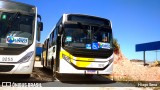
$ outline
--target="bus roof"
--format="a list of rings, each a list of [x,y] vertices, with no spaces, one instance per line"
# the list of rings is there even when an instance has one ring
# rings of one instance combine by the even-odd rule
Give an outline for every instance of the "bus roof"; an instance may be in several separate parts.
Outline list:
[[[72,13],[65,13],[62,15],[72,15],[83,16],[96,18],[103,19],[109,21],[111,20],[108,20],[108,19],[97,16],[85,14]]]
[[[23,3],[11,1],[5,0],[1,0],[0,3],[0,10],[13,11],[17,11],[18,13],[18,11],[22,12],[35,13],[35,9],[36,7],[35,6]]]
[[[108,19],[96,16],[89,15],[85,14],[75,14],[71,13],[73,14],[63,14],[62,23],[69,22],[67,21],[78,22],[85,23],[89,23],[92,24],[90,23],[98,25],[112,26],[111,23],[112,22]],[[59,23],[60,22],[56,23],[59,24]],[[67,20],[66,18],[67,16]]]

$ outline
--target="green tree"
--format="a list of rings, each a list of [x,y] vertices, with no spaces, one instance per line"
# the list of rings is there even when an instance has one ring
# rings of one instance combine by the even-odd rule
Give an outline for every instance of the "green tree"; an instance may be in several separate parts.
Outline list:
[[[117,39],[116,40],[114,37],[113,42],[114,53],[118,54],[120,50],[120,46]]]

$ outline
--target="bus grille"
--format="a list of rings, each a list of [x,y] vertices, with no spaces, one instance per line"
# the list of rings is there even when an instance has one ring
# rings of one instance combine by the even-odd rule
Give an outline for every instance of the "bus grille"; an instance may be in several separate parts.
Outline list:
[[[0,65],[0,72],[7,72],[11,71],[14,67],[14,65]]]

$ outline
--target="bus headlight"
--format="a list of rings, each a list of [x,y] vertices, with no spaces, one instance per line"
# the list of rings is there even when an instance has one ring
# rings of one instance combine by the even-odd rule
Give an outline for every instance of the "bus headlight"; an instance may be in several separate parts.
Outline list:
[[[17,62],[20,63],[28,62],[29,60],[32,56],[34,52],[35,51],[30,51],[32,52],[29,52]]]
[[[68,62],[70,62],[70,58],[67,56],[63,54],[62,55],[63,59],[67,61]]]
[[[109,66],[113,61],[113,59],[110,59],[109,62]]]

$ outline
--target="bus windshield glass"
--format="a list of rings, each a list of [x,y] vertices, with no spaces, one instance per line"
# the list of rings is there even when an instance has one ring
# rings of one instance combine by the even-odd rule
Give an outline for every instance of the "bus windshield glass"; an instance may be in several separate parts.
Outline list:
[[[111,28],[109,28],[101,26],[102,27],[94,26],[87,25],[83,28],[64,28],[64,46],[69,47],[80,48],[87,49],[96,50],[113,49],[113,45],[112,44],[113,42],[112,37],[112,33]]]
[[[34,33],[32,29],[33,29],[34,16],[26,15],[23,14],[19,12],[12,13],[8,12],[0,12],[0,47],[11,48],[18,48],[30,45],[31,43],[32,45],[33,39],[33,34],[34,36],[33,32]]]

